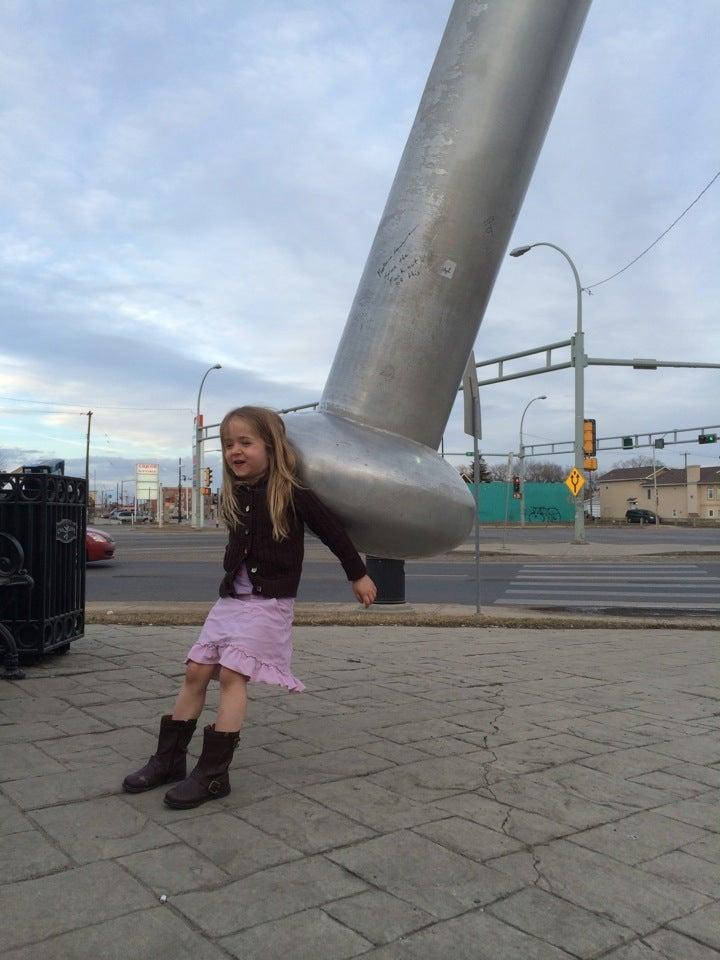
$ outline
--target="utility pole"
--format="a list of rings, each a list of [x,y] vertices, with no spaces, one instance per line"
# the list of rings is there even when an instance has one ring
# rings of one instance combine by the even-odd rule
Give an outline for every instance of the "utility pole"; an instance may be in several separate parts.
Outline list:
[[[182,519],[182,459],[179,457],[178,464],[178,494],[177,501],[178,523],[181,523]]]
[[[90,438],[91,425],[92,411],[88,411],[87,414],[88,420],[87,424],[86,447],[85,475],[86,491],[86,506],[89,506],[89,460]]]
[[[653,477],[654,495],[655,517],[655,524],[659,522],[658,506],[657,472],[656,463],[656,448],[653,444]]]

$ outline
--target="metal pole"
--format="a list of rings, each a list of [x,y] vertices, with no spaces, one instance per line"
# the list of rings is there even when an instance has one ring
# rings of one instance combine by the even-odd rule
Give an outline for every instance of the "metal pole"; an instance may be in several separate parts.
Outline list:
[[[475,521],[474,525],[475,541],[475,568],[476,590],[476,614],[481,612],[480,562],[479,515],[479,489],[480,481],[478,433],[477,425],[479,409],[479,402],[476,397],[473,402],[473,450],[474,460],[473,475],[475,499]]]
[[[182,459],[179,457],[178,464],[178,492],[177,501],[178,523],[182,523]]]
[[[202,428],[200,425],[200,416],[198,413],[198,421],[196,447],[197,490],[196,492],[197,500],[196,523],[197,528],[202,530],[204,519],[203,478],[203,457],[202,434]]]
[[[525,416],[531,404],[537,400],[542,400],[547,399],[547,395],[541,395],[531,399],[526,405],[520,420],[519,451],[520,499],[520,515],[521,527],[525,527],[525,450],[523,442],[523,424]]]
[[[302,458],[304,478],[331,509],[337,510],[360,553],[389,558],[432,556],[463,541],[472,526],[473,499],[459,475],[437,452],[472,348],[588,9],[589,0],[507,0],[484,3],[455,0],[318,407],[318,412],[287,420],[286,427]]]
[[[573,352],[573,359],[575,379],[575,467],[580,474],[584,475],[583,429],[584,423],[584,335],[580,327],[581,319],[581,292],[578,280],[578,331],[574,339]],[[575,499],[575,535],[574,542],[578,544],[585,544],[584,494],[580,491]]]
[[[536,247],[543,246],[549,247],[560,253],[570,265],[576,285],[576,332],[571,341],[572,347],[572,365],[574,369],[575,395],[574,465],[578,472],[584,476],[583,428],[584,422],[584,369],[586,362],[582,324],[582,289],[578,272],[573,260],[565,250],[555,244],[548,242],[538,242],[528,245],[519,246],[510,252],[510,256],[519,257]],[[585,532],[583,494],[578,494],[575,499],[574,543],[582,544],[586,543]]]
[[[655,524],[657,525],[659,517],[658,506],[657,472],[656,465],[656,448],[653,444],[653,480],[654,492],[655,514]]]
[[[200,401],[205,380],[212,370],[221,369],[221,364],[215,364],[206,371],[201,381],[198,393],[197,402],[195,428],[195,442],[196,446],[193,476],[193,484],[195,505],[193,525],[202,529],[204,521],[204,504],[201,492],[202,472],[202,428],[200,424]]]
[[[512,481],[512,463],[513,455],[511,451],[508,455],[508,461],[506,481],[505,514],[503,532],[503,549],[506,549],[506,537],[508,522],[509,503],[510,493],[510,485]]]
[[[88,421],[87,425],[86,444],[85,474],[86,488],[86,506],[89,506],[89,461],[90,439],[91,425],[92,411],[87,412]]]

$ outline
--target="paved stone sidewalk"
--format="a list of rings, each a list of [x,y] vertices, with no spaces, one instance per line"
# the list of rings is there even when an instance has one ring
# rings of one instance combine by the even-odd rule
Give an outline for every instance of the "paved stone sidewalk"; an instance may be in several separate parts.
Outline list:
[[[192,811],[171,811],[162,805],[162,790],[134,797],[119,792],[120,780],[152,751],[158,716],[170,708],[196,628],[97,626],[64,657],[50,658],[21,682],[0,684],[0,952],[5,960],[217,960],[233,956],[247,960],[336,960],[360,956],[374,960],[547,960],[600,957],[616,960],[708,960],[720,957],[720,658],[717,633],[686,631],[442,629],[394,627],[297,628],[295,671],[307,683],[307,693],[294,696],[258,685],[234,766],[232,795]]]

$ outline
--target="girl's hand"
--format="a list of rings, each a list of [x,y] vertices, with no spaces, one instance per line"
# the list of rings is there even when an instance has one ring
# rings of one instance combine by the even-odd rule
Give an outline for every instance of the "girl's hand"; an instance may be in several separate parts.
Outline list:
[[[366,575],[352,583],[352,589],[355,596],[360,603],[364,604],[365,607],[369,607],[376,599],[377,591],[375,584],[369,576]]]

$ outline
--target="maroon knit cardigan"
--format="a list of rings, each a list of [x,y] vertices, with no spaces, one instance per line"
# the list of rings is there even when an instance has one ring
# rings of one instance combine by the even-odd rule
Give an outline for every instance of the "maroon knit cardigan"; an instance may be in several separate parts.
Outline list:
[[[272,535],[272,524],[267,503],[267,480],[262,480],[253,485],[236,483],[235,494],[240,514],[244,521],[230,531],[224,558],[225,575],[218,591],[221,597],[236,596],[232,582],[244,562],[255,594],[271,598],[295,597],[300,580],[304,549],[304,529],[305,523],[338,558],[349,581],[355,581],[366,575],[366,567],[348,536],[340,519],[308,488],[293,488],[294,512],[289,513],[289,536],[277,542]]]

